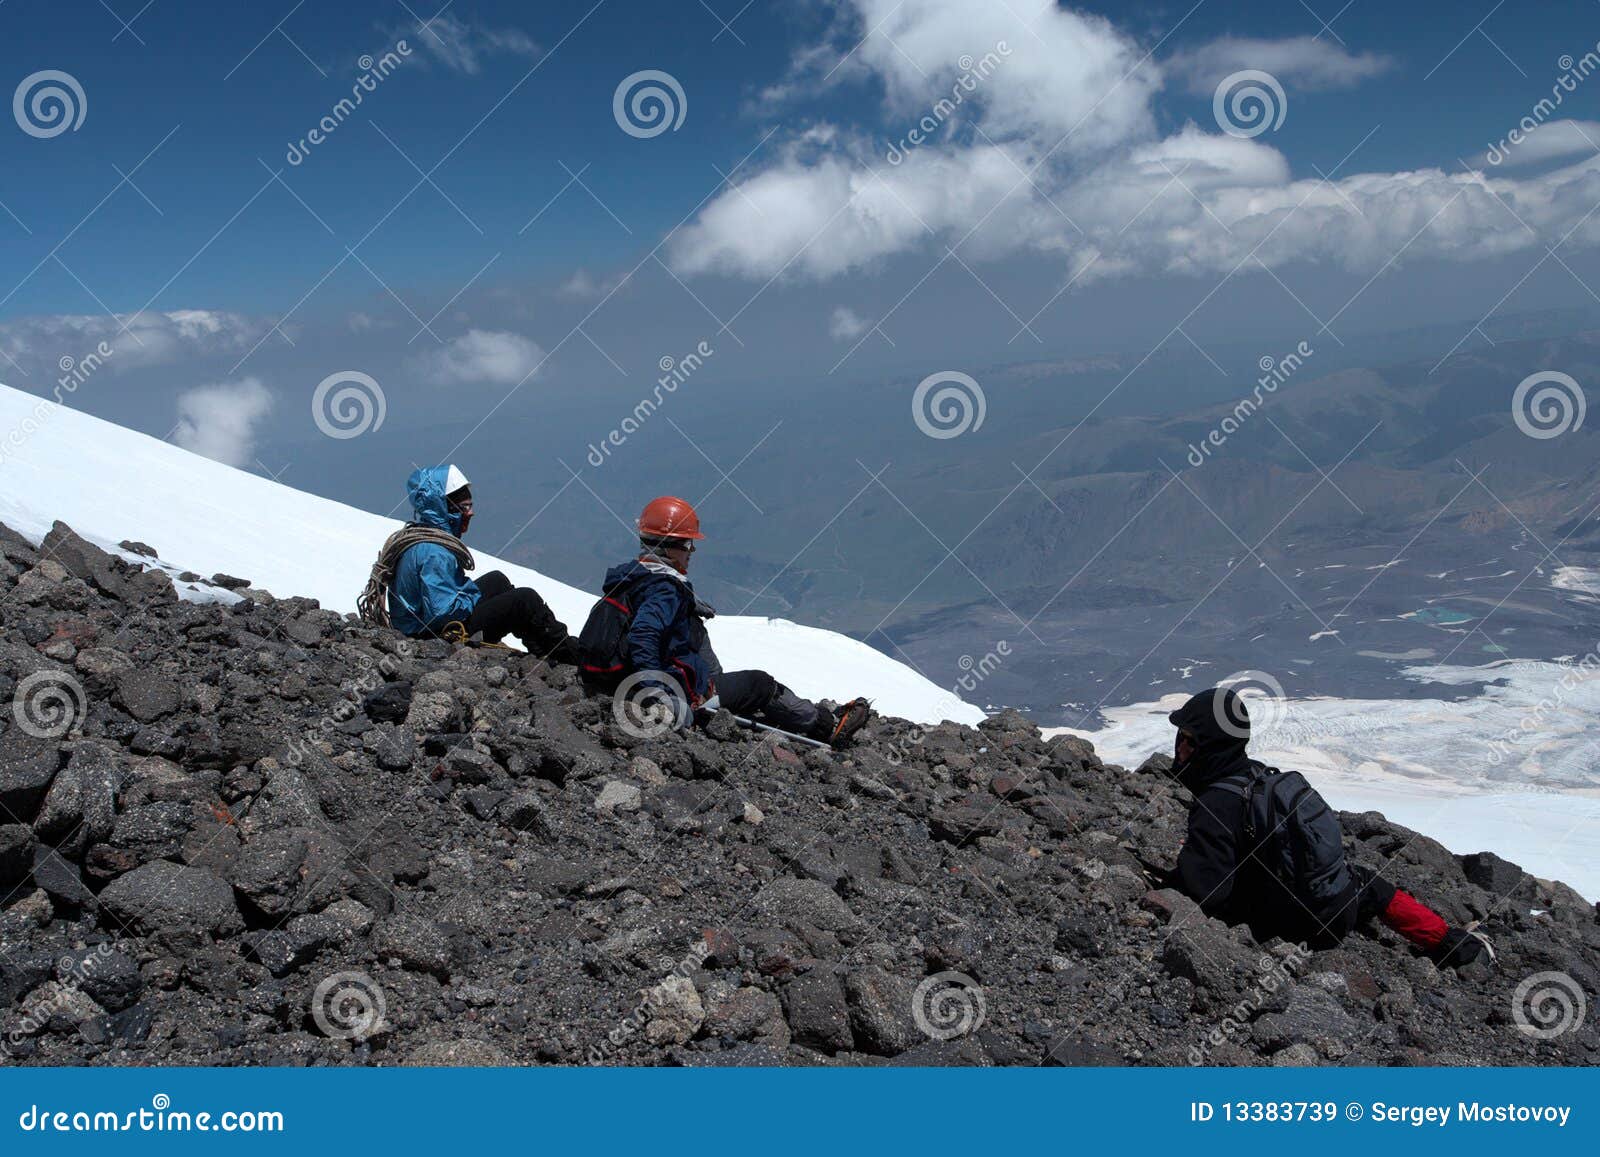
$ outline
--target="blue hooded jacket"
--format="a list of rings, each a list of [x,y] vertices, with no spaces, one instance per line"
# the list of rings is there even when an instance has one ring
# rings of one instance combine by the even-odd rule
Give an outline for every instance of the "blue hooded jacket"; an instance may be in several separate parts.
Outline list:
[[[691,703],[696,705],[714,694],[718,665],[701,621],[694,615],[695,597],[692,585],[686,580],[656,573],[634,559],[607,570],[603,591],[609,595],[619,588],[634,585],[627,643],[627,661],[631,672],[655,670],[673,674],[688,690]]]
[[[416,636],[453,620],[466,620],[482,596],[451,551],[434,543],[420,543],[409,548],[401,557],[389,592],[388,605],[392,626],[408,636]],[[413,522],[460,535],[461,516],[449,510],[445,490],[448,468],[442,465],[415,470],[407,479],[407,491],[414,513]]]

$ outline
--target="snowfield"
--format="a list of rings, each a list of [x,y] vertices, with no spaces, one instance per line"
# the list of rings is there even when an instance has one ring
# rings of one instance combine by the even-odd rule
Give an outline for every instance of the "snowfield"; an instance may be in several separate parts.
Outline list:
[[[261,476],[229,467],[134,431],[0,385],[0,521],[38,542],[57,519],[106,550],[127,539],[154,547],[170,571],[236,575],[278,596],[308,596],[331,609],[352,613],[380,544],[401,522],[291,488]],[[782,620],[747,616],[719,616],[709,625],[719,657],[727,669],[762,667],[804,697],[841,699],[866,694],[880,711],[927,725],[947,720],[975,725],[985,714],[903,664],[840,634]],[[474,550],[480,573],[499,568],[517,584],[535,587],[571,631],[580,628],[596,595]],[[215,588],[178,586],[185,597],[228,598]],[[408,468],[396,468],[397,500]]]

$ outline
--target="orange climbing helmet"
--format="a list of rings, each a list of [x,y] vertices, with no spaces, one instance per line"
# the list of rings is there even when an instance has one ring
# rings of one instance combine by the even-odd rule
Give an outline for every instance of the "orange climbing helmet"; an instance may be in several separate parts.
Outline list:
[[[694,509],[688,502],[674,496],[664,496],[653,499],[645,506],[638,520],[638,529],[641,538],[660,539],[669,538],[703,540],[698,517]]]

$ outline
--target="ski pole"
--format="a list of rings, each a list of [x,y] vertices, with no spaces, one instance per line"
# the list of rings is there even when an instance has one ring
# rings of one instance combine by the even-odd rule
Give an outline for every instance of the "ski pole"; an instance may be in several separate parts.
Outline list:
[[[830,747],[827,743],[762,723],[734,714],[731,716],[736,722],[745,727],[769,732],[821,748]]]

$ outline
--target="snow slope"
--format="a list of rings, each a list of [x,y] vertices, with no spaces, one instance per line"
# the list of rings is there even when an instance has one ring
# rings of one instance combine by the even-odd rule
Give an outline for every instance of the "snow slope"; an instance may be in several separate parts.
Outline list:
[[[156,439],[0,385],[0,521],[37,541],[58,518],[95,543],[111,550],[121,540],[137,540],[152,546],[174,570],[238,575],[279,596],[309,596],[331,610],[352,611],[379,546],[399,521],[296,490],[258,475],[228,467]],[[744,616],[720,616],[710,624],[714,644],[726,669],[763,667],[804,697],[840,699],[864,693],[884,712],[931,725],[945,719],[972,725],[984,712],[871,647],[838,634],[781,620]],[[517,584],[535,587],[572,631],[582,625],[595,596],[532,571],[474,551],[480,570],[501,569]],[[406,471],[397,469],[397,497]]]

